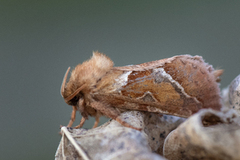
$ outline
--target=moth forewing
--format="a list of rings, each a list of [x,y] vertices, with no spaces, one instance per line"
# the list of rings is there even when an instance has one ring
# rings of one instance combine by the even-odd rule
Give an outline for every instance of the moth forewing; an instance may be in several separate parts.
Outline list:
[[[128,78],[127,85],[122,86],[121,92],[123,96],[129,96],[136,99],[143,98],[147,98],[143,96],[147,93],[151,93],[146,96],[151,97],[151,101],[158,102],[161,104],[169,105],[173,106],[176,105],[182,108],[187,108],[194,113],[202,108],[212,108],[216,110],[220,110],[221,106],[220,97],[220,93],[219,84],[215,81],[219,81],[219,77],[222,73],[222,70],[214,70],[212,66],[207,64],[203,61],[202,57],[198,56],[193,57],[188,55],[181,55],[166,59],[152,62],[153,66],[151,69],[151,62],[146,63],[134,66],[118,67],[114,69],[118,70],[129,71],[130,67],[132,71]],[[189,106],[194,106],[194,102],[197,106],[197,110],[195,110]],[[148,69],[146,69],[140,66],[144,66]],[[178,112],[177,110],[173,112]],[[142,68],[141,70],[138,68]]]

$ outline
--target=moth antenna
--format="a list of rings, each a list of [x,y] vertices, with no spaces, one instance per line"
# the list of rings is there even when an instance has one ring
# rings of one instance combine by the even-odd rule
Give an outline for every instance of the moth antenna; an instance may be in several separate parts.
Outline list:
[[[61,92],[62,98],[65,90],[65,88],[66,82],[68,73],[69,73],[70,68],[69,66],[64,76],[63,81],[61,87]]]
[[[88,85],[86,83],[84,84],[76,90],[76,91],[66,98],[65,97],[65,101],[69,101],[73,98],[83,89]]]

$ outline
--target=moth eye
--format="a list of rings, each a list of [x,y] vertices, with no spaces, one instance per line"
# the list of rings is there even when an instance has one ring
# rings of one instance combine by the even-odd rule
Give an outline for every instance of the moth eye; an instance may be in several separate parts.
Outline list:
[[[77,101],[78,101],[79,98],[76,96],[70,101],[74,101],[72,102]]]
[[[75,96],[70,100],[66,103],[72,106],[76,106],[80,98],[80,97],[81,96],[77,95]]]
[[[79,100],[83,98],[83,94],[81,92],[75,96],[68,102],[72,103],[70,104],[76,106],[78,104]]]

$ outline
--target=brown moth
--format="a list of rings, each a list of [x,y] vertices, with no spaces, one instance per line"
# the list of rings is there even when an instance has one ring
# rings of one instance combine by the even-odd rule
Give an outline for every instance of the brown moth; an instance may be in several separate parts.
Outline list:
[[[140,130],[140,128],[136,128],[125,122],[118,117],[123,112],[130,110],[134,110],[152,112],[167,114],[183,117],[188,117],[197,112],[203,108],[211,108],[217,110],[221,108],[219,83],[219,77],[223,71],[221,70],[215,70],[212,66],[208,64],[199,56],[181,55],[137,65],[132,65],[120,67],[113,67],[114,63],[108,57],[101,53],[95,52],[90,60],[84,62],[78,65],[73,69],[69,80],[66,84],[69,67],[64,77],[61,89],[61,93],[66,103],[72,106],[73,109],[71,119],[67,127],[71,127],[75,119],[76,111],[79,110],[82,116],[81,123],[74,128],[81,128],[89,115],[97,118],[93,127],[97,127],[100,116],[104,115],[117,121],[124,126]]]

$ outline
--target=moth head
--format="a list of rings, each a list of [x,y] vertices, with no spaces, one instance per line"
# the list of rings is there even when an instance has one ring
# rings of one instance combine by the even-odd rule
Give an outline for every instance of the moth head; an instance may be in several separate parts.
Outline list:
[[[72,71],[68,83],[67,81],[67,77],[70,70],[70,66],[67,70],[63,79],[62,85],[61,88],[61,94],[67,104],[72,105],[77,105],[78,100],[82,98],[83,98],[85,94],[89,93],[92,88],[96,85],[97,81],[103,77],[113,66],[113,63],[110,58],[103,54],[98,52],[94,52],[92,57],[88,60],[82,63],[83,64],[78,64]]]

